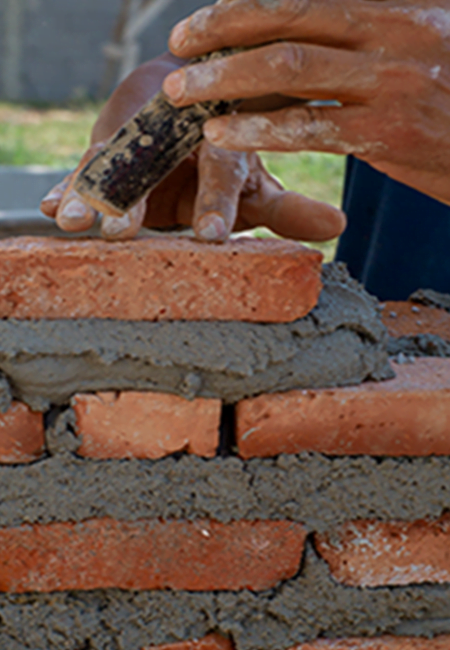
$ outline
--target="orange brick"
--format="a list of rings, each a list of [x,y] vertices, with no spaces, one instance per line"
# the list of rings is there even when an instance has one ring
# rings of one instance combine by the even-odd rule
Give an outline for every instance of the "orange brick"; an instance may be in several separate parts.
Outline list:
[[[365,638],[359,638],[324,640],[323,639],[308,643],[301,644],[289,650],[448,650],[450,647],[450,635],[442,635],[431,639],[413,637],[401,637],[385,636],[371,639]]]
[[[234,646],[230,640],[225,638],[218,634],[212,634],[201,639],[162,645],[160,646],[149,646],[148,648],[144,648],[141,650],[234,650]]]
[[[450,582],[450,514],[436,521],[396,522],[385,523],[373,521],[363,521],[349,522],[333,532],[331,541],[329,534],[316,535],[316,548],[327,563],[333,576],[339,581],[348,585],[370,587],[389,585],[406,585],[416,583],[441,583]]]
[[[94,519],[81,523],[60,523],[0,529],[0,591],[13,593],[114,588],[137,590],[165,589],[186,590],[237,590],[242,589],[263,590],[271,588],[283,580],[293,577],[299,569],[306,533],[301,524],[285,521],[235,522],[224,524],[207,520],[179,521],[142,520],[135,522],[125,522],[108,519]]]
[[[28,463],[36,460],[43,454],[45,441],[44,438],[44,428],[43,417],[41,413],[34,413],[24,404],[17,402],[13,402],[9,410],[4,414],[0,414],[0,463],[9,464]]]
[[[73,241],[54,238],[17,237],[0,241],[0,318],[34,319],[86,318],[90,317],[132,320],[227,320],[273,322],[288,322],[304,316],[316,305],[321,287],[321,254],[291,241],[242,238],[219,245],[206,244],[186,238],[146,238],[125,242],[108,242],[90,239]]]
[[[386,302],[382,314],[383,321],[388,330],[389,334],[394,337],[409,336],[426,333],[436,335],[446,340],[450,340],[450,313],[442,309],[420,305],[416,305],[411,302]]]
[[[81,456],[100,459],[123,458],[160,458],[178,451],[184,450],[200,456],[211,457],[215,455],[219,442],[219,428],[221,412],[221,400],[200,398],[190,401],[174,395],[145,392],[126,392],[120,393],[106,392],[104,393],[76,395],[71,401],[77,417],[77,433],[82,436],[82,444],[78,451]]]
[[[424,358],[416,360],[414,364],[394,365],[397,378],[383,382],[367,382],[358,386],[332,389],[302,390],[266,395],[243,401],[237,406],[237,437],[240,455],[245,458],[273,456],[282,453],[291,454],[312,451],[335,455],[361,454],[399,456],[450,455],[450,359]]]

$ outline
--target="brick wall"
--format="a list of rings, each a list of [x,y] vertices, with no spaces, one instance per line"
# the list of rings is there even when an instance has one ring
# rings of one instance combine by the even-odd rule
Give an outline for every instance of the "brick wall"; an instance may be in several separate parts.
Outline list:
[[[10,481],[14,472],[26,476],[27,492],[16,497],[27,500],[38,470],[48,471],[48,480],[60,480],[60,498],[78,486],[62,479],[62,467],[76,465],[80,482],[85,471],[100,480],[100,467],[135,472],[165,462],[184,463],[188,470],[178,489],[195,503],[196,517],[186,516],[182,508],[168,516],[142,517],[132,511],[124,518],[109,516],[98,502],[81,521],[67,511],[63,520],[14,519],[0,503],[0,518],[9,516],[13,524],[0,526],[0,592],[12,596],[108,590],[188,592],[243,599],[239,607],[265,601],[259,627],[268,625],[270,606],[277,621],[294,620],[276,609],[276,598],[283,598],[284,608],[297,587],[321,566],[333,586],[318,595],[326,611],[333,588],[364,598],[367,623],[358,619],[357,605],[352,605],[351,625],[344,626],[345,612],[339,613],[339,626],[308,627],[307,601],[303,600],[297,615],[302,631],[290,623],[280,637],[280,647],[267,637],[267,649],[282,650],[442,650],[450,647],[450,519],[443,506],[433,510],[435,495],[430,492],[429,516],[389,519],[385,512],[372,506],[385,486],[375,481],[369,485],[365,516],[331,527],[314,525],[289,512],[289,502],[270,516],[260,517],[245,477],[252,462],[252,489],[258,481],[261,498],[272,498],[280,488],[268,462],[278,463],[289,473],[290,458],[338,457],[327,480],[340,485],[343,464],[362,457],[391,458],[391,471],[401,483],[404,469],[414,458],[426,460],[423,477],[440,456],[444,473],[450,476],[450,358],[395,358],[395,378],[379,383],[371,381],[355,387],[293,391],[251,397],[231,407],[216,399],[188,399],[149,391],[77,393],[67,405],[41,414],[17,400],[0,417],[0,483]],[[25,239],[7,241],[0,247],[1,314],[21,319],[86,317],[212,319],[225,318],[262,321],[287,321],[302,317],[314,307],[320,291],[320,257],[295,244],[270,242],[234,243],[218,248],[162,239],[155,247],[144,241],[111,245],[100,242],[73,244]],[[264,649],[233,620],[212,615],[199,639],[181,629],[177,643],[155,643],[152,636],[128,649],[201,650]],[[415,336],[418,329],[450,341],[449,316],[444,310],[403,303],[386,304],[382,314],[391,336]],[[209,467],[209,463],[226,464],[240,490],[229,489],[228,498],[248,499],[245,516],[237,500],[233,516],[206,516],[205,498],[223,500],[220,471],[210,473],[203,483],[189,483],[189,468]],[[396,622],[386,623],[370,619],[370,601],[381,597],[390,599],[392,609],[404,607]],[[417,600],[438,598],[441,625],[429,624],[433,616],[423,603],[421,615],[414,607]],[[163,479],[154,480],[148,500],[169,489]],[[54,425],[60,413],[71,412],[64,429]],[[412,627],[425,618],[411,636],[402,625],[405,617]],[[174,298],[174,268],[180,285]],[[450,506],[450,495],[441,494],[441,503]],[[258,480],[258,466],[269,472]],[[113,265],[121,258],[120,277]],[[25,641],[10,648],[30,648]],[[415,511],[413,495],[407,511]],[[0,598],[0,622],[5,603]],[[168,480],[178,481],[175,469]],[[73,447],[61,443],[65,435]],[[217,611],[227,607],[224,599]],[[308,498],[315,498],[313,485]]]

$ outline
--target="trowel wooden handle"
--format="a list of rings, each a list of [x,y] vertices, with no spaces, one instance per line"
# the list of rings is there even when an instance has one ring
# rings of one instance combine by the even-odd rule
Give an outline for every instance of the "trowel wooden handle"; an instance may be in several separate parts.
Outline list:
[[[167,101],[164,94],[160,92],[122,127],[77,175],[74,187],[97,211],[114,216],[120,216],[127,212],[143,198],[187,157],[199,144],[203,138],[203,126],[210,118],[229,113],[236,108],[239,102],[221,101],[205,102],[182,108],[176,108]],[[225,50],[198,58],[194,62],[223,57],[241,50]]]

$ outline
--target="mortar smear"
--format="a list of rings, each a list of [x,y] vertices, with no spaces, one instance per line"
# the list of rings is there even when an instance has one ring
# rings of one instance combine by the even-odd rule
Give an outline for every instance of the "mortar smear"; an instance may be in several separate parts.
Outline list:
[[[65,404],[74,393],[109,390],[147,390],[174,393],[191,399],[197,396],[216,398],[232,403],[256,394],[300,388],[358,384],[367,378],[380,379],[392,376],[386,350],[387,335],[378,313],[376,300],[367,294],[357,282],[351,279],[342,265],[332,264],[324,269],[324,287],[317,307],[306,317],[290,324],[257,324],[230,322],[177,322],[155,323],[101,320],[26,321],[0,320],[0,368],[10,380],[15,397],[24,401],[37,410],[46,410],[50,404]]]
[[[383,459],[367,457],[349,457],[329,458],[319,454],[285,455],[270,459],[253,459],[245,461],[233,456],[208,460],[189,455],[158,460],[95,461],[79,459],[64,449],[72,450],[74,441],[69,431],[66,439],[62,434],[51,439],[61,454],[30,465],[0,467],[0,526],[15,526],[25,523],[49,523],[57,521],[79,521],[96,517],[108,517],[129,522],[144,518],[183,519],[210,518],[225,523],[235,520],[280,520],[287,519],[304,523],[310,531],[325,531],[349,520],[372,518],[387,521],[394,519],[409,521],[427,517],[438,518],[450,505],[450,459],[445,457]]]

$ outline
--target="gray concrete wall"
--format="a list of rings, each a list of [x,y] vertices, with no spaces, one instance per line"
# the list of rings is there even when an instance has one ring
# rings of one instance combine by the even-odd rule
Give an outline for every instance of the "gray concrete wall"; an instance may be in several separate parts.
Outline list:
[[[23,3],[23,19],[20,58],[20,99],[25,100],[57,102],[84,96],[95,97],[105,65],[102,46],[108,42],[121,4],[120,0],[12,0]],[[142,36],[142,60],[146,60],[164,51],[171,27],[180,19],[199,7],[208,4],[207,0],[175,0]],[[0,0],[0,62],[5,60],[7,41],[5,33],[5,17],[10,0]],[[0,99],[6,97],[4,66],[0,66]]]

